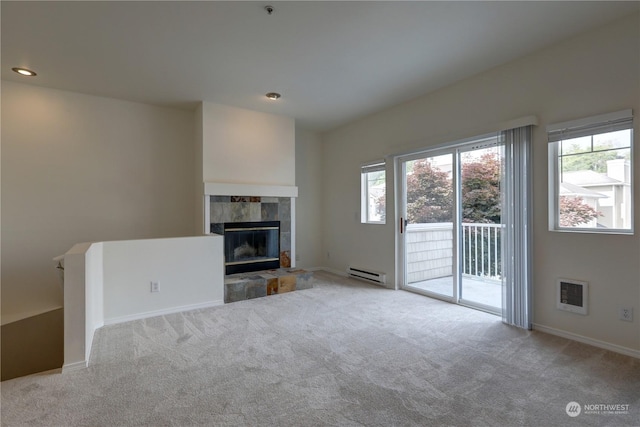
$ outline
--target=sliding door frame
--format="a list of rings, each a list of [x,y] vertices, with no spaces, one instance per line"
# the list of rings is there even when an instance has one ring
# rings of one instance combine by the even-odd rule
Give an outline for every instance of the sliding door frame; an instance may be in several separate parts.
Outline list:
[[[396,217],[398,221],[396,229],[396,267],[398,288],[432,297],[446,301],[499,315],[501,311],[496,311],[495,308],[464,300],[460,298],[460,282],[461,278],[460,259],[460,231],[462,220],[462,196],[458,186],[461,180],[460,157],[462,152],[470,151],[485,145],[501,145],[497,132],[439,145],[432,148],[419,149],[400,154],[394,155],[395,181],[395,195]],[[453,246],[452,250],[453,254],[452,276],[453,286],[451,297],[409,286],[407,278],[406,231],[406,162],[429,157],[433,157],[446,154],[452,154],[452,183],[454,191]]]
[[[396,168],[396,181],[398,188],[396,192],[396,209],[399,224],[396,230],[399,244],[397,254],[398,263],[397,267],[399,288],[454,303],[458,303],[459,275],[459,258],[458,254],[459,240],[458,232],[461,215],[459,199],[459,193],[457,189],[459,178],[457,148],[449,145],[402,155],[395,156]],[[452,184],[454,192],[453,204],[455,211],[452,220],[453,225],[452,274],[453,287],[451,296],[410,287],[407,280],[406,229],[407,222],[406,217],[406,162],[430,157],[434,157],[451,154],[452,160]]]

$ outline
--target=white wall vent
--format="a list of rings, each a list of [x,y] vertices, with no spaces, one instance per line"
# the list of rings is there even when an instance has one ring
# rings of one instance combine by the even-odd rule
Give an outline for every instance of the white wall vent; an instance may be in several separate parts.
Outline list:
[[[584,315],[588,315],[588,282],[571,279],[560,278],[557,282],[557,308],[561,310]]]
[[[386,274],[384,273],[366,269],[357,267],[350,266],[347,271],[349,276],[354,278],[364,280],[373,283],[385,285],[386,281]]]

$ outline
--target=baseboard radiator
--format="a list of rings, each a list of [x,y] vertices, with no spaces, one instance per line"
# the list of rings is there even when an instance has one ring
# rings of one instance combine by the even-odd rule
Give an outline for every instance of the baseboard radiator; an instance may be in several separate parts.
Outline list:
[[[366,269],[357,267],[350,266],[347,272],[349,277],[351,277],[362,280],[372,283],[383,285],[386,283],[386,274],[384,273]]]

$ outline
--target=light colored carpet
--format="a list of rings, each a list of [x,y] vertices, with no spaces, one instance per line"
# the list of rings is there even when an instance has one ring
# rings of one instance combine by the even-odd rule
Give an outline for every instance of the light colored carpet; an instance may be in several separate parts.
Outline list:
[[[393,291],[317,271],[315,288],[217,307],[105,327],[97,332],[89,369],[61,374],[44,374],[2,382],[2,425],[73,426],[186,426],[193,425],[227,426],[441,426],[521,426],[619,426],[640,424],[640,360],[541,333],[530,332],[503,325],[498,317],[403,291]],[[573,419],[564,410],[570,401],[586,404],[629,404],[628,415],[581,414]]]

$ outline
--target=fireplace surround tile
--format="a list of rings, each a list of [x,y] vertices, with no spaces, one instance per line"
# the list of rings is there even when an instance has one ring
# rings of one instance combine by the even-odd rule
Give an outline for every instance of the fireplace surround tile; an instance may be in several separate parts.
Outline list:
[[[273,295],[295,291],[299,291],[313,288],[313,272],[300,269],[291,269],[281,268],[279,269],[250,273],[243,273],[225,277],[225,293],[224,302],[228,303],[265,296]]]
[[[291,200],[288,198],[280,198],[279,204],[278,207],[278,214],[281,221],[286,219],[290,220],[291,216]]]
[[[276,277],[271,277],[266,279],[267,287],[267,295],[273,295],[278,293],[278,278]]]
[[[262,216],[261,203],[250,202],[249,205],[249,213],[250,221],[263,221]]]
[[[230,196],[211,196],[210,207],[210,222],[214,223],[235,221],[239,222],[254,221],[271,221],[278,220],[285,224],[285,231],[291,232],[291,202],[290,198],[272,198],[262,197],[260,202],[249,202],[250,197]]]
[[[262,220],[267,221],[279,220],[278,213],[278,203],[270,203],[272,202],[267,203],[263,202],[261,205],[261,212]]]
[[[291,268],[292,226],[291,222],[292,204],[291,198],[285,197],[229,196],[222,196],[210,195],[210,230],[214,233],[223,234],[223,223],[229,222],[280,221],[280,250],[281,268]]]
[[[230,196],[211,196],[211,197],[210,201],[213,203],[222,203],[220,202],[229,203],[230,201]]]
[[[266,286],[267,284],[265,280],[259,276],[252,276],[246,284],[246,299],[251,299],[261,297],[267,296],[267,290]]]
[[[278,294],[289,292],[296,291],[296,276],[292,275],[288,275],[286,276],[282,276],[278,278]]]
[[[222,223],[231,221],[231,202],[215,202],[216,209],[211,209],[211,223]]]
[[[283,268],[290,268],[291,264],[290,251],[281,251],[280,254],[280,267]]]

